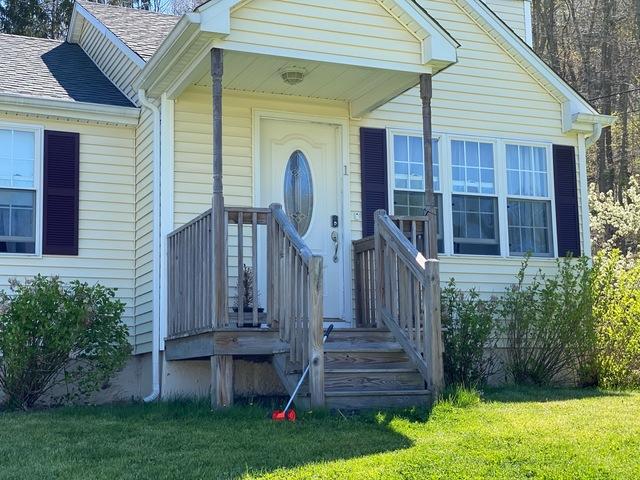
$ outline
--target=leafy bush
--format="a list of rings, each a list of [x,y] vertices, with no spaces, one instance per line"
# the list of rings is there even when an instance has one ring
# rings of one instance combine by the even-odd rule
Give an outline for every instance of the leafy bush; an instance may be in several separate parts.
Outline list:
[[[609,252],[602,252],[596,256],[594,263],[594,276],[593,291],[594,299],[593,310],[596,321],[597,352],[596,359],[600,386],[614,388],[640,387],[640,263],[630,264],[623,258],[619,250],[614,250]]]
[[[595,336],[592,312],[591,288],[592,276],[588,260],[584,258],[557,260],[557,275],[548,276],[539,270],[528,283],[524,281],[529,261],[527,257],[517,275],[517,283],[508,289],[500,302],[500,315],[504,322],[507,342],[506,369],[516,383],[521,384],[547,385],[575,372],[590,372],[595,346]]]
[[[6,396],[6,402],[9,408],[29,409],[46,393],[56,386],[65,386],[64,393],[59,397],[59,401],[68,401],[97,390],[117,371],[122,368],[130,352],[127,327],[120,321],[125,305],[115,298],[115,291],[100,285],[91,286],[77,281],[65,284],[55,277],[50,278],[39,276],[24,283],[11,281],[12,295],[0,291],[0,387]]]
[[[474,289],[466,293],[456,288],[455,280],[451,279],[447,287],[442,290],[441,303],[444,350],[444,364],[445,380],[448,385],[457,384],[472,386],[482,383],[494,372],[495,363],[493,354],[498,338],[496,324],[494,320],[497,304],[495,299],[483,300]]]

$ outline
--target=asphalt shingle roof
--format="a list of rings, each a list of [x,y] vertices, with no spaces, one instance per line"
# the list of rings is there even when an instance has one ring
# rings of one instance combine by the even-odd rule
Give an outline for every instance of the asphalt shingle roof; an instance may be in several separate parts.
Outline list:
[[[0,94],[9,94],[51,99],[130,107],[134,106],[102,73],[78,45],[52,40],[4,34],[0,34]]]
[[[150,59],[181,17],[177,16],[137,9],[101,4],[82,0],[77,2],[102,23],[145,61]]]

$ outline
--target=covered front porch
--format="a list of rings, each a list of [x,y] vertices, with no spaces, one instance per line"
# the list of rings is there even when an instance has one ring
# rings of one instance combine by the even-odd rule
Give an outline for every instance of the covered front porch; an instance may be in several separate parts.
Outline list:
[[[229,8],[230,27],[222,33],[207,8],[178,28],[173,43],[161,47],[162,54],[151,61],[140,82],[150,96],[178,103],[186,90],[210,91],[212,207],[186,222],[176,221],[178,228],[166,236],[166,293],[167,317],[165,360],[176,361],[210,358],[213,404],[217,407],[233,404],[233,357],[264,356],[270,358],[283,384],[290,392],[303,369],[310,367],[308,384],[299,402],[314,406],[383,406],[426,401],[441,386],[442,374],[439,317],[439,280],[431,157],[431,76],[455,61],[455,44],[425,14],[407,9],[405,20],[389,17],[408,52],[402,57],[377,48],[365,34],[344,34],[358,46],[333,41],[314,46],[301,42],[267,48],[257,42],[258,33],[233,28],[246,21],[240,8]],[[350,174],[354,131],[353,122],[417,84],[421,88],[427,208],[426,217],[391,217],[381,210],[362,208]],[[249,206],[234,206],[225,201],[223,173],[235,168],[234,157],[222,153],[236,140],[223,130],[230,122],[223,109],[230,97],[251,103],[258,96],[290,105],[292,109],[249,107],[251,122],[249,141],[251,174],[246,176]],[[297,108],[317,101],[342,115],[303,114]],[[322,341],[323,327],[331,323],[342,327],[325,347]],[[376,226],[362,239],[358,233],[364,221]],[[419,22],[419,34],[406,28],[409,17]],[[372,1],[382,16],[390,15],[383,2]],[[214,8],[230,2],[212,2]]]

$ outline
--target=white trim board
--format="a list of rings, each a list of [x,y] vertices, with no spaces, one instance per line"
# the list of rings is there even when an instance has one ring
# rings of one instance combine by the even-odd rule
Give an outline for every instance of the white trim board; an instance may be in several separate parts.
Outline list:
[[[252,109],[252,154],[253,166],[252,171],[253,205],[259,205],[261,200],[260,181],[261,177],[260,164],[261,132],[261,121],[265,119],[283,120],[320,123],[337,126],[340,130],[340,140],[337,144],[342,153],[337,160],[341,160],[338,165],[338,174],[342,179],[341,189],[340,193],[342,198],[341,219],[341,236],[343,263],[343,313],[345,322],[354,326],[352,292],[353,285],[352,270],[352,251],[350,193],[349,130],[349,119],[340,117],[302,114],[284,111],[261,109]]]
[[[134,51],[105,25],[79,3],[75,1],[74,9],[67,36],[67,41],[70,43],[77,43],[76,35],[80,35],[76,31],[77,14],[78,14],[107,38],[111,42],[116,46],[133,62],[141,69],[145,66],[146,62]]]

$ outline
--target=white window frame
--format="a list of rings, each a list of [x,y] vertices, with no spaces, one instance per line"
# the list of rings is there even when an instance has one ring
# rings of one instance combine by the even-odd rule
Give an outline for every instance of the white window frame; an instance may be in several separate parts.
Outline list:
[[[0,190],[14,190],[35,191],[35,243],[35,248],[34,253],[16,253],[0,252],[0,257],[7,258],[42,257],[42,235],[43,203],[43,146],[44,126],[38,125],[4,122],[0,122],[0,129],[16,130],[33,133],[35,150],[34,155],[34,187],[0,187]]]
[[[508,199],[531,201],[550,202],[550,216],[551,220],[550,231],[550,245],[552,250],[550,254],[531,254],[536,258],[557,258],[556,212],[555,209],[555,183],[553,167],[553,147],[552,143],[547,143],[530,141],[503,139],[501,142],[501,154],[503,155],[504,181],[504,204],[506,236],[506,256],[514,258],[522,258],[525,254],[519,253],[511,254],[509,246],[508,217]],[[523,195],[509,195],[508,190],[507,163],[507,155],[506,153],[507,145],[511,145],[533,147],[544,148],[546,156],[547,178],[547,191],[548,195],[546,197]]]
[[[397,190],[411,192],[420,192],[420,190],[404,189],[395,189],[395,160],[394,137],[395,135],[416,137],[423,138],[423,132],[418,130],[395,128],[387,128],[387,190],[389,202],[389,215],[395,215],[394,191]],[[443,228],[442,237],[444,245],[444,254],[448,254],[447,249],[447,227],[445,214],[446,208],[446,202],[445,191],[443,179],[444,172],[443,161],[445,157],[443,153],[443,135],[434,131],[432,134],[432,141],[438,141],[438,154],[437,158],[439,167],[439,188],[434,190],[434,194],[438,194],[442,195],[442,202]]]
[[[447,172],[448,176],[447,189],[450,193],[446,207],[444,212],[450,220],[450,242],[448,251],[451,255],[462,256],[468,255],[473,257],[494,258],[504,256],[504,252],[502,242],[502,236],[503,226],[501,220],[504,215],[501,209],[500,191],[501,170],[500,172],[499,142],[497,138],[457,134],[448,134],[446,139],[447,145]],[[498,234],[497,242],[499,247],[499,253],[495,255],[469,254],[455,254],[454,249],[452,195],[460,196],[483,197],[496,199],[498,220],[497,224]],[[452,141],[472,142],[492,144],[493,148],[494,193],[491,194],[479,192],[453,192],[453,178],[452,171],[453,167],[452,158]],[[485,241],[474,242],[470,241],[466,243],[490,243]],[[447,249],[445,245],[445,253]]]
[[[438,148],[440,172],[440,189],[435,192],[442,195],[442,202],[444,253],[439,256],[448,256],[482,258],[504,258],[517,259],[523,257],[517,254],[511,255],[509,246],[508,213],[507,203],[509,198],[527,200],[550,201],[551,219],[552,254],[548,256],[536,256],[536,261],[556,261],[558,248],[556,231],[555,186],[553,167],[553,142],[496,136],[487,136],[434,130],[432,137],[438,140]],[[497,198],[498,206],[498,226],[500,255],[460,254],[453,254],[453,242],[452,194]],[[495,194],[453,192],[451,146],[451,140],[472,141],[493,144],[494,157]],[[508,196],[507,181],[506,144],[546,148],[548,197]],[[422,130],[387,127],[387,161],[389,206],[390,214],[394,215],[393,194],[395,187],[395,182],[393,138],[394,134],[422,137]]]

